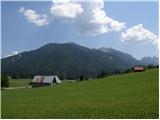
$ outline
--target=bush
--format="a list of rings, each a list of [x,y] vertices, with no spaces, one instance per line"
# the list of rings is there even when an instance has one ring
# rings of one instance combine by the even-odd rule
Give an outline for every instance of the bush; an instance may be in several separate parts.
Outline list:
[[[85,80],[88,80],[88,76],[85,76]]]
[[[125,73],[129,73],[133,71],[132,69],[128,69],[123,72]]]
[[[1,78],[1,87],[9,87],[9,80],[7,76],[6,75],[2,75]]]
[[[83,81],[84,80],[84,76],[82,74],[80,77],[80,81]]]
[[[151,64],[146,67],[149,69],[155,68],[157,67]]]

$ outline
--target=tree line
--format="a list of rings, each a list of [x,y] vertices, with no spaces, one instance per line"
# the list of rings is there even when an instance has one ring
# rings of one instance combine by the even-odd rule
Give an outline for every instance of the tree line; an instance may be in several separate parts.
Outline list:
[[[113,72],[110,73],[106,72],[103,70],[99,73],[95,74],[91,76],[92,75],[81,75],[79,76],[79,80],[82,81],[92,79],[96,79],[103,78],[110,75],[118,74],[122,74],[129,73],[134,71],[134,67],[130,68],[132,69],[128,69],[124,71],[121,71],[117,69]],[[1,76],[1,87],[9,87],[9,76],[4,74],[2,75]],[[34,75],[30,75],[28,76],[24,74],[20,74],[16,75],[12,74],[14,75],[10,75],[11,79],[15,79],[26,78],[33,79]],[[148,69],[159,68],[159,65],[147,65],[149,66],[144,66],[143,65],[144,69]],[[64,78],[64,76],[57,76],[62,80],[66,79],[70,80],[74,80],[73,79],[72,77],[68,77]]]

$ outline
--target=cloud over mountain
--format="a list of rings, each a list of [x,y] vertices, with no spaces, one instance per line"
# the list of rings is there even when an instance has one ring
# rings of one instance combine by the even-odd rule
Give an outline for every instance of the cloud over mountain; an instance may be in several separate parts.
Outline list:
[[[88,35],[96,35],[109,32],[110,31],[115,31],[119,32],[120,31],[124,28],[125,28],[125,23],[122,23],[117,20],[112,19],[111,17],[107,16],[106,12],[104,10],[104,2],[102,1],[94,2],[81,2],[82,7],[84,10],[84,12],[78,16],[77,17],[76,22],[76,26],[79,32]]]
[[[39,14],[35,11],[31,9],[26,9],[23,7],[22,6],[19,10],[20,13],[24,13],[23,14],[28,21],[37,25],[38,26],[44,26],[49,24],[49,17],[56,17],[64,19],[73,19],[74,22],[77,30],[79,32],[86,35],[90,35],[94,36],[99,34],[106,33],[110,31],[115,31],[119,32],[125,28],[125,24],[124,22],[120,22],[117,20],[115,20],[108,16],[104,10],[104,1],[102,0],[96,0],[84,2],[75,1],[65,0],[64,2],[60,1],[62,2],[55,1],[53,2],[52,3],[50,10],[50,16],[48,16],[44,14]]]
[[[6,57],[8,57],[16,55],[20,52],[16,51],[12,51],[12,53],[5,56]]]
[[[134,26],[130,28],[127,28],[126,22],[121,22],[117,19],[113,19],[112,17],[107,15],[107,13],[104,9],[104,1],[102,0],[92,0],[87,1],[71,0],[53,0],[50,8],[50,13],[46,14],[39,14],[35,11],[31,9],[26,9],[22,6],[18,11],[24,15],[28,22],[36,24],[38,26],[43,26],[48,25],[50,22],[54,22],[54,19],[50,19],[50,18],[69,19],[67,22],[71,22],[69,21],[72,20],[72,22],[75,26],[78,33],[90,36],[94,36],[110,32],[116,32],[120,33],[122,43],[123,42],[130,41],[140,43],[146,41],[150,41],[157,46],[158,46],[158,36],[145,28],[142,23]]]
[[[159,44],[158,40],[158,36],[145,28],[144,28],[143,24],[138,24],[140,25],[136,25],[132,27],[127,29],[125,32],[121,32],[122,42],[130,41],[133,42],[139,42],[137,43],[142,42],[150,41],[154,44],[157,45],[158,48],[158,42]]]
[[[21,7],[18,11],[18,12],[23,14],[27,20],[28,22],[36,24],[38,26],[44,26],[49,24],[48,17],[47,15],[43,14],[39,14],[35,11],[31,9],[26,9],[23,7]]]
[[[140,25],[136,25],[132,27],[127,29],[126,31],[121,33],[122,41],[134,41],[138,42],[143,41],[148,41],[149,40],[155,42],[157,40],[157,36],[155,34],[148,30],[143,27],[143,24],[138,24]]]

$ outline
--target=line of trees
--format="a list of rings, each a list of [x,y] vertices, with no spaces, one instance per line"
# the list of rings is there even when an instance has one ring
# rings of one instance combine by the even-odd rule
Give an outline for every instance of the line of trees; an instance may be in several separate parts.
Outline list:
[[[84,75],[80,75],[79,80],[81,81],[91,79],[96,79],[103,78],[110,75],[116,74],[120,74],[123,72],[117,69],[116,70],[109,73],[104,71],[103,69],[100,73],[95,74],[97,75],[93,74],[92,76],[90,75],[91,76]]]
[[[104,71],[103,69],[101,72],[100,72],[96,74],[95,72],[95,74],[87,75],[83,75],[83,74],[79,76],[79,80],[81,81],[91,79],[96,79],[103,78],[110,75],[118,74],[122,74],[129,73],[134,71],[134,67],[130,68],[132,69],[128,69],[124,71],[119,71],[121,70],[117,69],[109,73]],[[4,75],[6,74],[1,75],[1,85],[2,87],[6,87],[9,86],[9,80],[7,76],[9,76],[13,79],[27,78],[32,79],[34,76],[34,74],[26,74],[24,71],[23,74],[17,73],[18,74],[6,75],[8,74]],[[60,75],[62,76],[57,76],[62,80],[67,79],[72,80],[76,78],[72,77],[66,76]],[[159,68],[159,65],[149,65],[147,66],[142,66],[146,69]]]
[[[103,70],[95,76],[94,74],[92,77],[90,77],[92,79],[96,79],[103,78],[110,75],[118,74],[122,74],[129,73],[134,71],[134,67],[130,68],[132,69],[126,69],[125,71],[121,71],[117,69],[114,71],[110,73],[104,72]],[[149,66],[144,66],[143,65],[144,69],[148,69],[159,68],[159,65],[147,65]],[[84,75],[81,75],[79,78],[80,81],[87,80],[90,78],[88,76]]]

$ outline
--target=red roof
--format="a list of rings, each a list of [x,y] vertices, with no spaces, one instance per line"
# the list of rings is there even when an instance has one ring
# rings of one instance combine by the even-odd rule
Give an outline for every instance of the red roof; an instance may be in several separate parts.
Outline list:
[[[139,71],[143,71],[145,69],[142,67],[137,66],[133,68],[135,69],[133,70]]]

